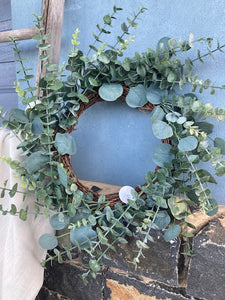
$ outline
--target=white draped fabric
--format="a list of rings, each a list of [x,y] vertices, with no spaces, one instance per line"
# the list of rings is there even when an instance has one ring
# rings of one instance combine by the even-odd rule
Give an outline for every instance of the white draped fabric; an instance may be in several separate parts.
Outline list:
[[[46,251],[40,248],[38,241],[39,237],[44,233],[53,233],[48,220],[42,216],[38,216],[35,220],[34,215],[29,215],[27,221],[21,221],[18,217],[8,214],[4,217],[0,212],[0,300],[33,300],[37,295],[42,285],[43,281],[44,269],[40,266],[40,261],[44,259],[46,255]],[[0,129],[0,157],[5,156],[13,158],[11,159],[20,160],[21,158],[19,152],[16,148],[18,144],[18,139],[9,131],[4,129]],[[2,204],[4,209],[10,209],[11,203],[15,203],[18,209],[25,208],[28,204],[31,209],[35,199],[31,196],[27,197],[25,201],[23,201],[23,194],[17,194],[12,200],[6,191],[4,198],[0,198],[0,204]],[[14,177],[14,173],[5,162],[0,161],[0,187],[3,187],[4,180],[8,179],[8,186],[12,187],[18,180]]]

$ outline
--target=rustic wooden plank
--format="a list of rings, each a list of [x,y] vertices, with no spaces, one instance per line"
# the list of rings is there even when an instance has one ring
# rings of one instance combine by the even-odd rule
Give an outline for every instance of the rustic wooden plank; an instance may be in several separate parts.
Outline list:
[[[11,18],[11,1],[9,0],[0,0],[0,21],[4,21],[12,19]]]
[[[88,181],[83,180],[79,180],[83,185],[88,187],[90,189],[94,186],[95,186],[101,189],[97,192],[100,194],[105,194],[105,195],[109,194],[118,193],[121,187],[121,186],[112,185],[98,182]]]
[[[52,46],[52,52],[53,52],[50,58],[50,61],[55,64],[58,64],[59,62],[61,43],[61,39],[63,22],[64,8],[65,0],[45,0],[44,4],[42,25],[45,29],[45,33],[51,35],[50,39],[48,41]],[[39,81],[44,75],[45,71],[43,67],[43,62],[42,62],[38,60],[37,72],[36,79],[36,84],[37,86]]]
[[[14,61],[14,56],[12,48],[12,45],[9,43],[2,43],[4,44],[0,44],[0,63],[6,62],[10,62]]]
[[[11,36],[16,39],[19,40],[25,40],[30,39],[35,35],[40,33],[36,27],[32,27],[30,28],[24,28],[15,30],[0,32],[0,43],[4,43],[9,41],[9,36]]]
[[[16,80],[16,75],[15,64],[13,63],[1,63],[0,66],[0,89],[10,89],[12,88],[14,83]]]

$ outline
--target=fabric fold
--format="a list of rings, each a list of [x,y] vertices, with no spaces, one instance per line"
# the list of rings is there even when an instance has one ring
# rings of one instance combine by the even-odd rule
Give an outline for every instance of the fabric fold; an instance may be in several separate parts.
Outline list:
[[[39,263],[46,257],[46,250],[41,249],[38,243],[39,237],[45,233],[55,233],[49,224],[49,220],[43,216],[39,215],[35,218],[34,214],[29,214],[26,222],[21,220],[20,221],[19,217],[8,214],[4,216],[0,212],[0,300],[31,300],[35,299],[43,283],[44,270]],[[0,129],[0,157],[4,156],[9,157],[15,160],[21,160],[20,151],[16,148],[19,142],[12,132],[5,129]],[[23,194],[17,194],[11,199],[6,190],[4,198],[0,198],[0,203],[4,209],[10,209],[12,202],[16,205],[17,209],[25,208],[29,204],[29,211],[34,211],[34,198],[32,194],[28,196],[23,201]],[[0,187],[3,187],[5,180],[8,180],[7,187],[12,187],[19,180],[14,175],[14,173],[8,165],[0,160]]]

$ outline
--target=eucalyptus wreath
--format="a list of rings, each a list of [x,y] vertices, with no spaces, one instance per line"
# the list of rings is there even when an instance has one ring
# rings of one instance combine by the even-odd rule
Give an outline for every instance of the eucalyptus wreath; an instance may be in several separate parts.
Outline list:
[[[2,188],[1,197],[8,193],[12,198],[18,193],[23,193],[25,198],[32,192],[35,196],[35,214],[44,214],[49,220],[52,227],[57,231],[66,228],[73,247],[57,244],[61,235],[55,236],[46,233],[39,238],[40,247],[51,251],[42,265],[56,258],[61,264],[66,256],[71,260],[74,249],[88,253],[90,260],[86,263],[87,271],[82,275],[85,282],[89,274],[95,278],[100,269],[103,258],[108,258],[107,251],[115,249],[116,243],[127,243],[126,237],[138,233],[137,252],[132,262],[136,267],[145,249],[150,247],[149,241],[153,242],[152,231],[162,229],[165,241],[170,241],[180,237],[185,245],[185,255],[192,255],[191,240],[193,236],[188,229],[194,226],[188,222],[188,216],[196,208],[209,215],[214,215],[218,208],[217,201],[212,197],[209,183],[217,183],[214,177],[204,166],[204,162],[211,162],[217,176],[225,175],[225,142],[221,137],[210,138],[214,126],[204,120],[210,117],[222,122],[225,117],[225,109],[214,107],[210,103],[204,104],[194,92],[202,93],[206,89],[210,89],[212,95],[219,89],[225,88],[213,85],[209,79],[202,81],[193,71],[194,61],[200,61],[225,47],[218,42],[216,48],[212,50],[212,38],[203,38],[193,41],[191,35],[187,42],[166,37],[159,40],[156,49],[149,48],[143,53],[136,52],[134,57],[123,57],[126,49],[133,40],[130,31],[137,28],[137,18],[147,9],[143,7],[131,18],[127,18],[121,25],[121,35],[117,36],[114,46],[101,40],[111,33],[113,23],[121,8],[114,6],[112,13],[103,16],[103,26],[97,25],[98,34],[93,34],[94,41],[86,55],[79,48],[79,29],[73,34],[72,47],[67,64],[60,67],[50,63],[51,46],[48,42],[49,36],[45,34],[41,22],[43,17],[35,15],[36,26],[41,32],[32,39],[39,41],[38,47],[41,51],[40,59],[44,64],[46,72],[36,88],[29,81],[34,77],[25,66],[16,39],[10,38],[21,65],[21,72],[24,76],[20,80],[28,84],[23,90],[17,81],[15,88],[26,110],[15,108],[6,113],[1,109],[2,126],[10,129],[19,140],[18,145],[24,160],[16,161],[8,157],[2,157],[20,178],[20,183],[8,188],[7,180]],[[153,151],[153,160],[158,167],[156,171],[149,171],[145,176],[145,184],[136,188],[127,186],[121,188],[119,194],[101,195],[86,188],[80,182],[70,164],[70,157],[76,153],[76,144],[71,134],[82,112],[99,101],[122,101],[132,108],[149,113],[153,133],[160,142]],[[16,205],[12,203],[10,211],[0,205],[1,214],[19,215],[22,220],[26,220],[30,207],[17,209]],[[198,49],[196,58],[192,60],[189,56],[197,42],[207,46],[208,52],[203,54]],[[182,88],[191,86],[191,93],[182,93]],[[69,76],[64,76],[64,68],[69,72]]]

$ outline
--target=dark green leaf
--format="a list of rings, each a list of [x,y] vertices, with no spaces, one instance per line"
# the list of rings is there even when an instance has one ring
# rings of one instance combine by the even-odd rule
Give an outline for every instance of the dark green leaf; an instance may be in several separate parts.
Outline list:
[[[168,211],[163,210],[159,212],[158,213],[156,217],[154,222],[158,228],[158,230],[161,230],[167,227],[169,224],[171,220],[171,219],[168,213],[166,212]]]
[[[217,138],[219,137],[215,138],[214,143],[214,147],[216,147],[220,149],[221,149],[221,154],[225,155],[225,140],[221,138]]]
[[[32,122],[32,131],[35,136],[37,136],[41,135],[43,131],[43,127],[42,122],[40,118],[36,117]]]
[[[164,238],[166,242],[170,242],[169,241],[173,240],[178,237],[181,231],[181,227],[178,225],[172,225],[165,231],[164,236]]]
[[[19,109],[15,108],[16,109],[10,109],[9,113],[10,117],[11,117],[15,120],[21,123],[25,124],[29,122],[29,120],[24,111],[24,110]]]
[[[80,245],[78,246],[82,249],[86,248],[90,248],[91,242],[96,240],[97,236],[96,232],[93,230],[91,226],[80,226],[80,227],[73,229],[70,232],[70,238],[71,242],[75,245]]]
[[[214,125],[210,123],[206,122],[195,122],[195,126],[196,124],[199,128],[201,130],[207,133],[208,135],[212,133],[213,131]]]

